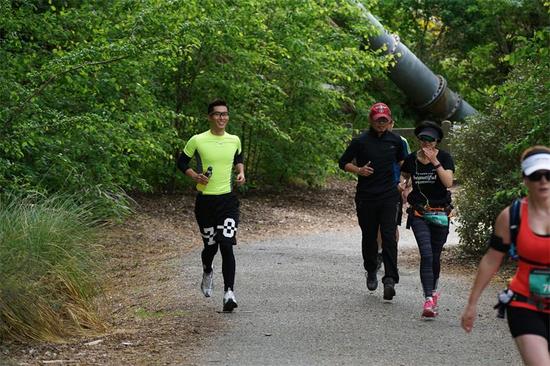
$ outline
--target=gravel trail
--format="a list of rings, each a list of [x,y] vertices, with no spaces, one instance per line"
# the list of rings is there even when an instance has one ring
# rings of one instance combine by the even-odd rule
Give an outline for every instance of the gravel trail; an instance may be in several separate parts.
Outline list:
[[[458,323],[473,277],[446,273],[443,267],[441,282],[443,291],[439,317],[433,321],[420,320],[422,302],[421,287],[417,266],[410,263],[400,263],[401,282],[396,286],[397,295],[391,303],[382,300],[382,283],[372,294],[366,289],[360,254],[360,230],[348,230],[337,232],[281,238],[240,244],[235,249],[237,264],[236,294],[239,306],[232,314],[223,314],[225,326],[204,347],[194,364],[200,365],[517,365],[522,363],[504,320],[496,318],[492,308],[498,289],[494,284],[484,292],[480,304],[480,317],[472,334],[465,334]],[[217,255],[215,265],[215,290],[212,298],[204,299],[204,304],[214,312],[221,310],[222,287],[220,259]],[[411,231],[401,229],[400,252],[414,250],[415,244]],[[197,277],[201,272],[198,254],[190,257],[185,278]],[[449,245],[456,244],[457,238],[453,231],[449,238]]]

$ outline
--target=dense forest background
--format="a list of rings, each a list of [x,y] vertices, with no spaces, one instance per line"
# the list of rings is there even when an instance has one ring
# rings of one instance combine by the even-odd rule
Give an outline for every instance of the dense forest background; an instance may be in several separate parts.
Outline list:
[[[6,291],[33,287],[33,279],[43,279],[31,260],[28,266],[12,265],[44,254],[29,256],[27,241],[15,251],[13,242],[34,236],[21,234],[29,214],[40,200],[47,203],[44,216],[32,214],[33,220],[54,220],[59,227],[75,218],[74,233],[113,217],[122,217],[131,210],[130,194],[142,192],[175,192],[189,187],[190,182],[176,170],[175,161],[189,137],[207,129],[206,104],[215,97],[227,100],[232,114],[228,132],[239,135],[243,142],[248,184],[244,190],[266,185],[278,187],[290,184],[322,185],[328,177],[338,175],[336,160],[353,134],[367,126],[368,107],[377,100],[390,104],[398,127],[410,127],[423,118],[400,91],[385,76],[394,61],[371,50],[365,42],[372,30],[352,0],[0,0],[0,212],[4,225],[0,225],[0,270],[3,280],[0,304],[7,308]],[[447,79],[449,85],[481,113],[455,125],[452,143],[462,195],[458,198],[461,237],[465,251],[479,254],[496,213],[523,191],[517,162],[522,149],[535,144],[550,145],[550,60],[550,0],[369,0],[362,3],[430,68]],[[70,267],[83,276],[82,297],[94,296],[87,270]],[[71,232],[56,235],[56,246],[63,246]],[[79,234],[74,245],[86,252],[86,239]],[[47,244],[52,232],[45,229],[40,241]],[[82,263],[90,263],[90,257],[82,254]],[[61,280],[79,278],[73,274]],[[30,276],[23,282],[20,273]],[[74,257],[66,258],[74,266]]]
[[[285,184],[292,180],[318,185],[335,172],[335,160],[354,129],[366,127],[366,110],[373,101],[383,100],[393,107],[398,126],[410,126],[420,119],[406,99],[383,75],[392,62],[374,54],[363,42],[371,30],[355,4],[347,1],[129,1],[125,0],[109,1],[0,1],[0,115],[2,138],[0,145],[0,186],[3,191],[78,191],[94,197],[111,197],[118,192],[174,190],[188,183],[175,169],[174,161],[189,136],[206,129],[205,106],[212,98],[221,97],[230,103],[232,114],[230,130],[243,138],[249,183]],[[516,67],[527,71],[527,58],[538,64],[548,56],[548,8],[543,1],[477,0],[387,1],[365,1],[365,5],[435,72],[447,77],[449,85],[478,110],[492,110],[498,97],[498,90]]]

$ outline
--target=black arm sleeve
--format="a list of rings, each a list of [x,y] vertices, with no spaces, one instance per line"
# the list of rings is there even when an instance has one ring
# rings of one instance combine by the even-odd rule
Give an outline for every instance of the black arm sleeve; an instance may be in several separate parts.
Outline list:
[[[338,162],[340,169],[345,170],[345,165],[348,163],[352,162],[352,161],[356,156],[358,147],[358,143],[359,143],[357,139],[353,139],[350,144],[340,158]]]
[[[189,170],[189,165],[188,165],[191,159],[191,157],[188,157],[185,153],[181,153],[178,159],[177,164],[177,166],[184,174],[188,168]]]
[[[241,163],[239,164],[244,164],[243,161],[243,154],[241,150],[241,153],[236,152],[234,157],[233,164],[234,165]]]
[[[503,239],[501,237],[497,236],[493,233],[492,233],[488,243],[489,247],[494,249],[500,252],[504,253],[508,252],[509,248],[509,244],[505,244],[503,243]]]

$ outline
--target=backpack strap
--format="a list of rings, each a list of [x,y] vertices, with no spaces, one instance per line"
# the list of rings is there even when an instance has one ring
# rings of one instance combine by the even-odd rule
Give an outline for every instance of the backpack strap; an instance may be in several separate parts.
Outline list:
[[[511,242],[510,244],[509,255],[511,259],[516,260],[519,258],[516,248],[516,242],[519,230],[520,222],[520,216],[521,198],[516,198],[511,205],[509,211],[509,222],[510,238]]]

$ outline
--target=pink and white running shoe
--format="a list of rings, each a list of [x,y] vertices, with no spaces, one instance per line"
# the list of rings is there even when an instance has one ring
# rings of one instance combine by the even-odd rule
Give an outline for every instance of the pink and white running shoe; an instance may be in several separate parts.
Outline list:
[[[432,297],[428,297],[425,301],[423,307],[422,317],[425,318],[434,318],[437,316],[437,312],[435,308],[433,299]]]

